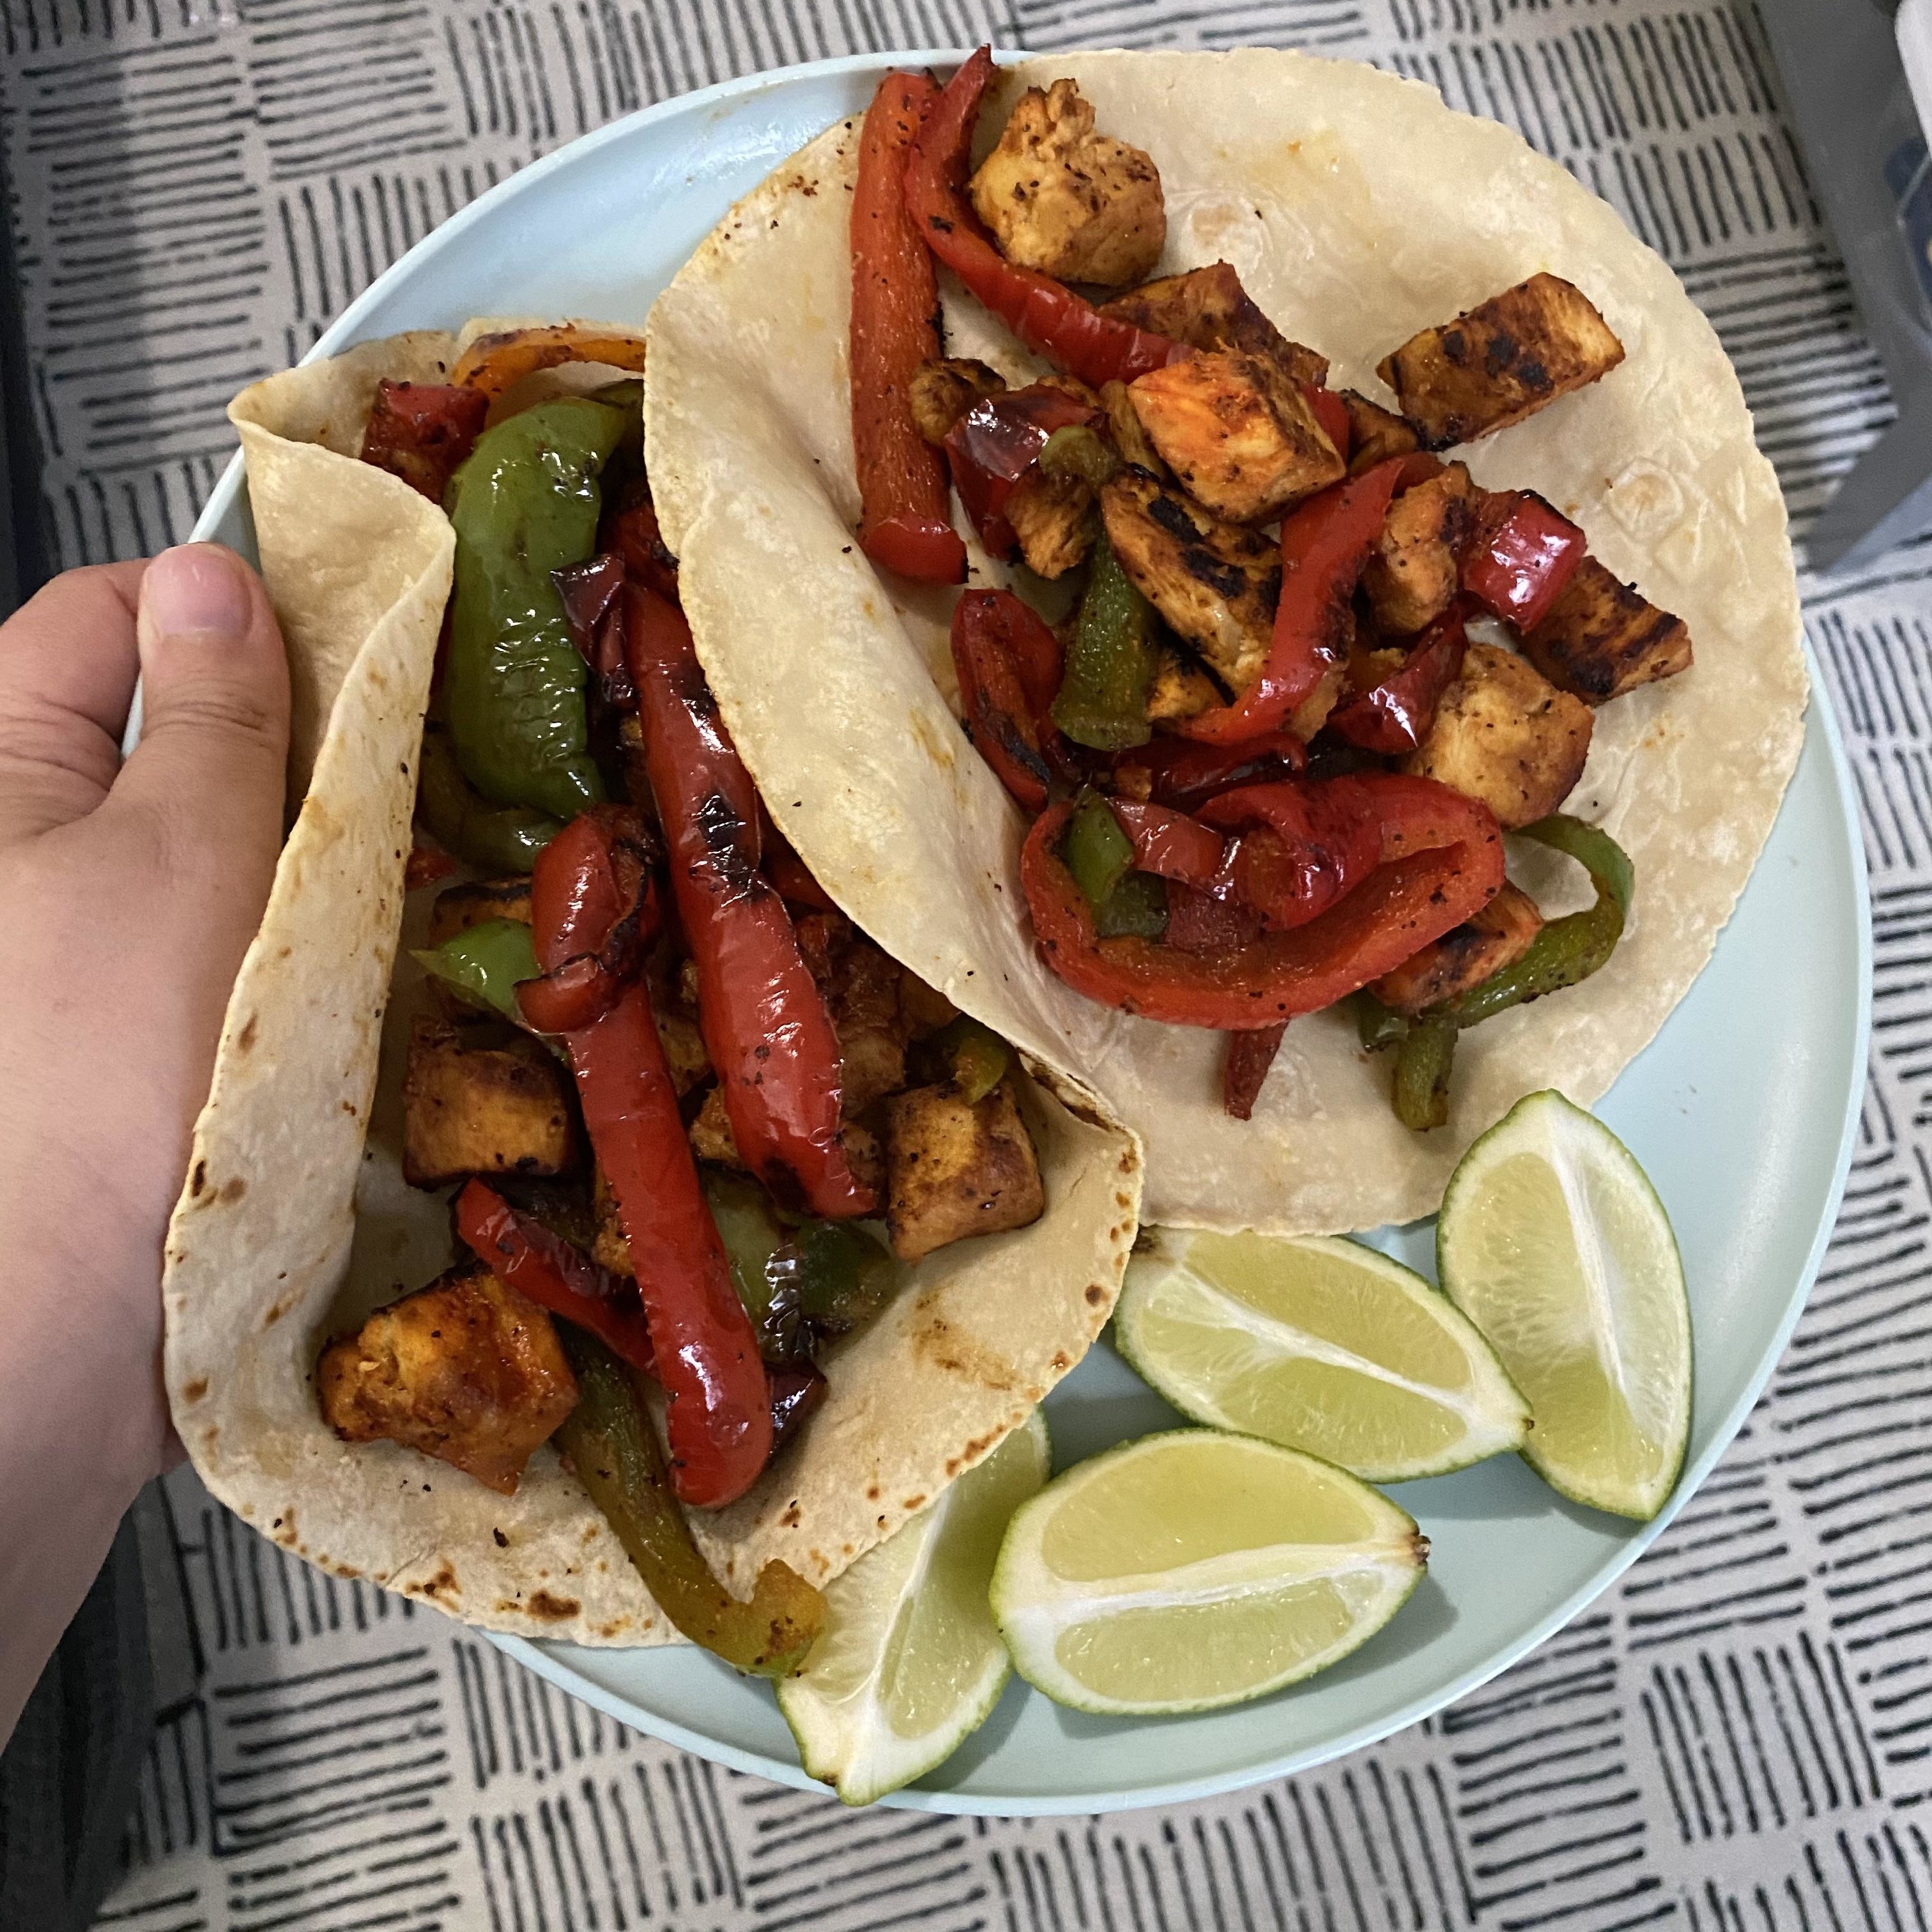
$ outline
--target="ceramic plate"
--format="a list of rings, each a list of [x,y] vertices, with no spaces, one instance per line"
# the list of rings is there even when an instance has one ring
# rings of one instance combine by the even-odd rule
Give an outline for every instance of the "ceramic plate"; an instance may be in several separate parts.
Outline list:
[[[1563,1503],[1514,1457],[1394,1491],[1432,1540],[1429,1576],[1393,1624],[1345,1663],[1302,1688],[1222,1713],[1135,1724],[1064,1711],[1016,1682],[983,1730],[925,1783],[886,1802],[926,1810],[1012,1814],[1085,1812],[1194,1798],[1315,1765],[1416,1721],[1502,1670],[1578,1612],[1647,1547],[1712,1466],[1748,1412],[1790,1332],[1822,1256],[1844,1184],[1864,1082],[1871,971],[1862,850],[1841,747],[1821,692],[1816,694],[1802,758],[1772,839],[1708,970],[1599,1108],[1655,1180],[1679,1233],[1694,1308],[1697,1387],[1688,1466],[1671,1508],[1655,1523],[1636,1526]],[[734,82],[659,105],[590,136],[508,180],[431,235],[380,278],[316,345],[318,356],[410,328],[454,328],[474,314],[577,315],[642,322],[651,301],[730,204],[828,124],[866,105],[878,72],[891,64],[952,65],[956,53],[825,62]],[[537,1672],[628,1724],[734,1768],[811,1789],[769,1690],[691,1648],[619,1652],[496,1640]],[[1102,1343],[1047,1402],[1058,1466],[1177,1420]],[[213,496],[196,531],[253,554],[238,460]],[[1384,1231],[1378,1244],[1429,1272],[1433,1224]]]

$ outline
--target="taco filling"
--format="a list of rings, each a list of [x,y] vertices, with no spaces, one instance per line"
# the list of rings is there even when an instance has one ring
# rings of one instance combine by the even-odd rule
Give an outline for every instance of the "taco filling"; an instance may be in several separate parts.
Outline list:
[[[1692,665],[1688,630],[1592,557],[1585,530],[1534,490],[1484,488],[1448,452],[1502,432],[1616,370],[1624,347],[1582,289],[1541,272],[1402,344],[1378,365],[1391,401],[1329,387],[1328,358],[1280,332],[1225,261],[1148,281],[1167,239],[1162,181],[1150,156],[1105,130],[1072,79],[1027,89],[976,171],[970,162],[992,60],[983,47],[941,88],[921,75],[888,74],[863,122],[853,201],[850,370],[861,547],[880,568],[922,584],[964,584],[969,570],[949,490],[986,551],[1029,589],[968,589],[954,606],[950,642],[967,735],[1030,822],[1019,875],[1040,958],[1087,999],[1144,1019],[1226,1033],[1224,1109],[1247,1119],[1290,1021],[1352,998],[1366,1047],[1394,1049],[1394,1110],[1414,1130],[1444,1125],[1457,1034],[1510,1007],[1577,984],[1608,964],[1632,907],[1632,866],[1607,833],[1560,813],[1583,773],[1598,708]],[[1050,370],[1019,387],[980,361],[944,356],[935,272],[940,266]],[[1568,856],[1590,874],[1595,904],[1551,921],[1504,875],[1505,832]]]
[[[436,887],[418,960],[436,1003],[410,1024],[403,1088],[402,1178],[449,1198],[456,1260],[444,1273],[328,1342],[316,1373],[323,1418],[344,1440],[400,1443],[509,1495],[538,1444],[555,1440],[676,1627],[747,1670],[793,1669],[818,1624],[817,1592],[782,1563],[767,1565],[748,1605],[713,1578],[681,1512],[736,1502],[805,1426],[827,1388],[818,1357],[874,1319],[916,1263],[954,1242],[1029,1226],[1046,1208],[1040,1164],[1006,1044],[903,969],[850,923],[775,828],[719,717],[679,606],[676,566],[658,538],[641,446],[639,384],[549,397],[487,421],[493,403],[533,369],[634,352],[638,345],[549,328],[479,338],[440,384],[380,382],[363,434],[362,456],[444,506],[456,535],[453,592],[420,762],[411,885]]]

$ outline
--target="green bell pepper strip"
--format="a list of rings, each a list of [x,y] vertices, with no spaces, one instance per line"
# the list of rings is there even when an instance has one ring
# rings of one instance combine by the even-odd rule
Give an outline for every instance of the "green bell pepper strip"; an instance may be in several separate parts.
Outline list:
[[[445,729],[433,722],[425,728],[420,758],[417,815],[439,843],[454,856],[487,872],[498,874],[526,874],[532,869],[537,856],[562,828],[561,820],[524,806],[492,806],[477,793],[464,776]]]
[[[799,1366],[810,1361],[809,1336],[804,1330],[794,1295],[781,1294],[772,1271],[774,1259],[788,1237],[764,1187],[736,1176],[707,1170],[703,1177],[706,1196],[726,1252],[733,1282],[752,1322],[761,1358],[769,1366]]]
[[[602,1343],[566,1322],[557,1330],[579,1384],[578,1403],[556,1432],[555,1441],[626,1550],[654,1600],[680,1633],[743,1672],[774,1678],[792,1675],[800,1668],[824,1623],[825,1606],[821,1594],[782,1562],[769,1562],[760,1571],[748,1603],[734,1598],[710,1571],[674,1497],[656,1434],[628,1372]]]
[[[1135,846],[1104,796],[1090,791],[1078,802],[1068,824],[1061,850],[1061,860],[1092,910],[1100,938],[1136,937],[1159,939],[1166,930],[1167,906],[1164,882],[1155,876],[1133,870]]]
[[[888,1252],[872,1235],[850,1223],[812,1221],[800,1228],[773,1258],[772,1268],[778,1285],[794,1286],[800,1312],[814,1329],[826,1334],[842,1334],[864,1325],[880,1312],[898,1288],[902,1274]]]
[[[1168,914],[1166,881],[1155,874],[1136,871],[1124,879],[1106,904],[1095,914],[1096,933],[1100,938],[1137,938],[1159,940],[1166,936]]]
[[[577,650],[551,572],[587,560],[594,550],[602,500],[598,476],[628,427],[629,413],[580,396],[544,401],[487,430],[452,482],[446,504],[458,538],[451,632],[442,693],[452,746],[464,773],[486,798],[499,805],[532,806],[564,820],[604,799],[604,783],[590,749],[585,690],[589,669]]]
[[[412,950],[412,956],[426,971],[519,1026],[524,1024],[518,1006],[515,988],[519,983],[542,976],[535,957],[530,926],[520,921],[499,919],[481,922],[456,934],[434,949]]]
[[[967,1104],[976,1105],[998,1086],[1011,1065],[1011,1051],[996,1033],[969,1016],[961,1013],[933,1036],[929,1044],[932,1053]]]
[[[1115,752],[1147,743],[1153,734],[1145,711],[1158,665],[1154,608],[1123,572],[1103,528],[1095,542],[1088,582],[1066,654],[1061,686],[1051,708],[1052,719],[1067,739],[1093,748]]]
[[[1076,423],[1054,430],[1048,436],[1036,460],[1040,469],[1054,480],[1078,480],[1096,490],[1116,478],[1124,466],[1118,452],[1092,428]]]
[[[1458,1030],[1452,1022],[1436,1019],[1414,1023],[1403,1035],[1398,1052],[1392,1094],[1394,1112],[1404,1126],[1415,1132],[1426,1131],[1446,1124],[1448,1116],[1448,1089]]]

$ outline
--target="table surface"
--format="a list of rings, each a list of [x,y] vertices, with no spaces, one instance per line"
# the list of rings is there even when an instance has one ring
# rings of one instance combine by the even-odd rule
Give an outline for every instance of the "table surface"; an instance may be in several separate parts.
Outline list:
[[[123,1881],[100,1922],[158,1932],[540,1926],[1148,1931],[1195,1927],[1618,1928],[1673,1920],[1698,1932],[1903,1932],[1932,1919],[1932,1851],[1920,1806],[1932,1789],[1932,1540],[1919,1515],[1932,1489],[1927,1126],[1932,1124],[1931,544],[1896,551],[1852,581],[1804,580],[1807,626],[1848,740],[1873,874],[1879,1012],[1862,1140],[1834,1247],[1790,1354],[1720,1472],[1625,1582],[1526,1663],[1428,1724],[1320,1772],[1208,1804],[1095,1821],[998,1822],[867,1814],[714,1769],[575,1706],[438,1616],[314,1571],[249,1532],[181,1473],[166,1486],[147,1553],[173,1595],[174,1701],[149,1758]],[[1800,536],[1841,473],[1894,414],[1772,87],[1770,58],[1751,0],[0,0],[0,100],[50,524],[61,563],[142,554],[184,533],[232,447],[221,408],[244,382],[300,355],[346,300],[430,226],[513,168],[620,112],[729,75],[862,48],[995,39],[1008,46],[1295,44],[1372,61],[1437,85],[1453,105],[1507,120],[1604,196],[1680,272],[1735,358]]]

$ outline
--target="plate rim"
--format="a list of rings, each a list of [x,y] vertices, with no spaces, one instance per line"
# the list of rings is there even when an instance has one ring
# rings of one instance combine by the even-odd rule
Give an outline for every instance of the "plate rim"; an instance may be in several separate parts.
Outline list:
[[[1857,920],[1854,941],[1858,988],[1851,1079],[1826,1204],[1786,1306],[1742,1393],[1656,1518],[1636,1528],[1587,1582],[1498,1652],[1389,1716],[1371,1720],[1334,1738],[1233,1769],[1122,1791],[1008,1796],[909,1786],[878,1800],[883,1807],[941,1815],[1019,1817],[1093,1815],[1196,1802],[1312,1769],[1384,1740],[1466,1696],[1541,1646],[1614,1585],[1667,1528],[1728,1450],[1783,1357],[1812,1290],[1836,1225],[1858,1138],[1868,1085],[1874,993],[1874,949],[1868,868],[1850,767],[1831,695],[1801,616],[1801,645],[1810,681],[1804,736],[1820,733],[1832,778]],[[344,310],[301,359],[304,364],[339,352],[361,339],[364,320],[427,259],[458,243],[471,226],[551,172],[641,128],[766,92],[905,65],[945,66],[964,60],[970,50],[926,48],[857,54],[764,70],[651,104],[569,141],[496,184],[407,249]],[[467,1626],[542,1679],[629,1727],[729,1768],[822,1797],[832,1792],[799,1766],[727,1742],[626,1701],[532,1640]],[[244,460],[238,448],[209,493],[189,540],[207,541],[238,507],[245,490]],[[995,49],[1002,65],[1033,57],[1029,50]],[[140,727],[138,688],[126,736],[130,747]],[[1788,787],[1766,844],[1784,816]]]

